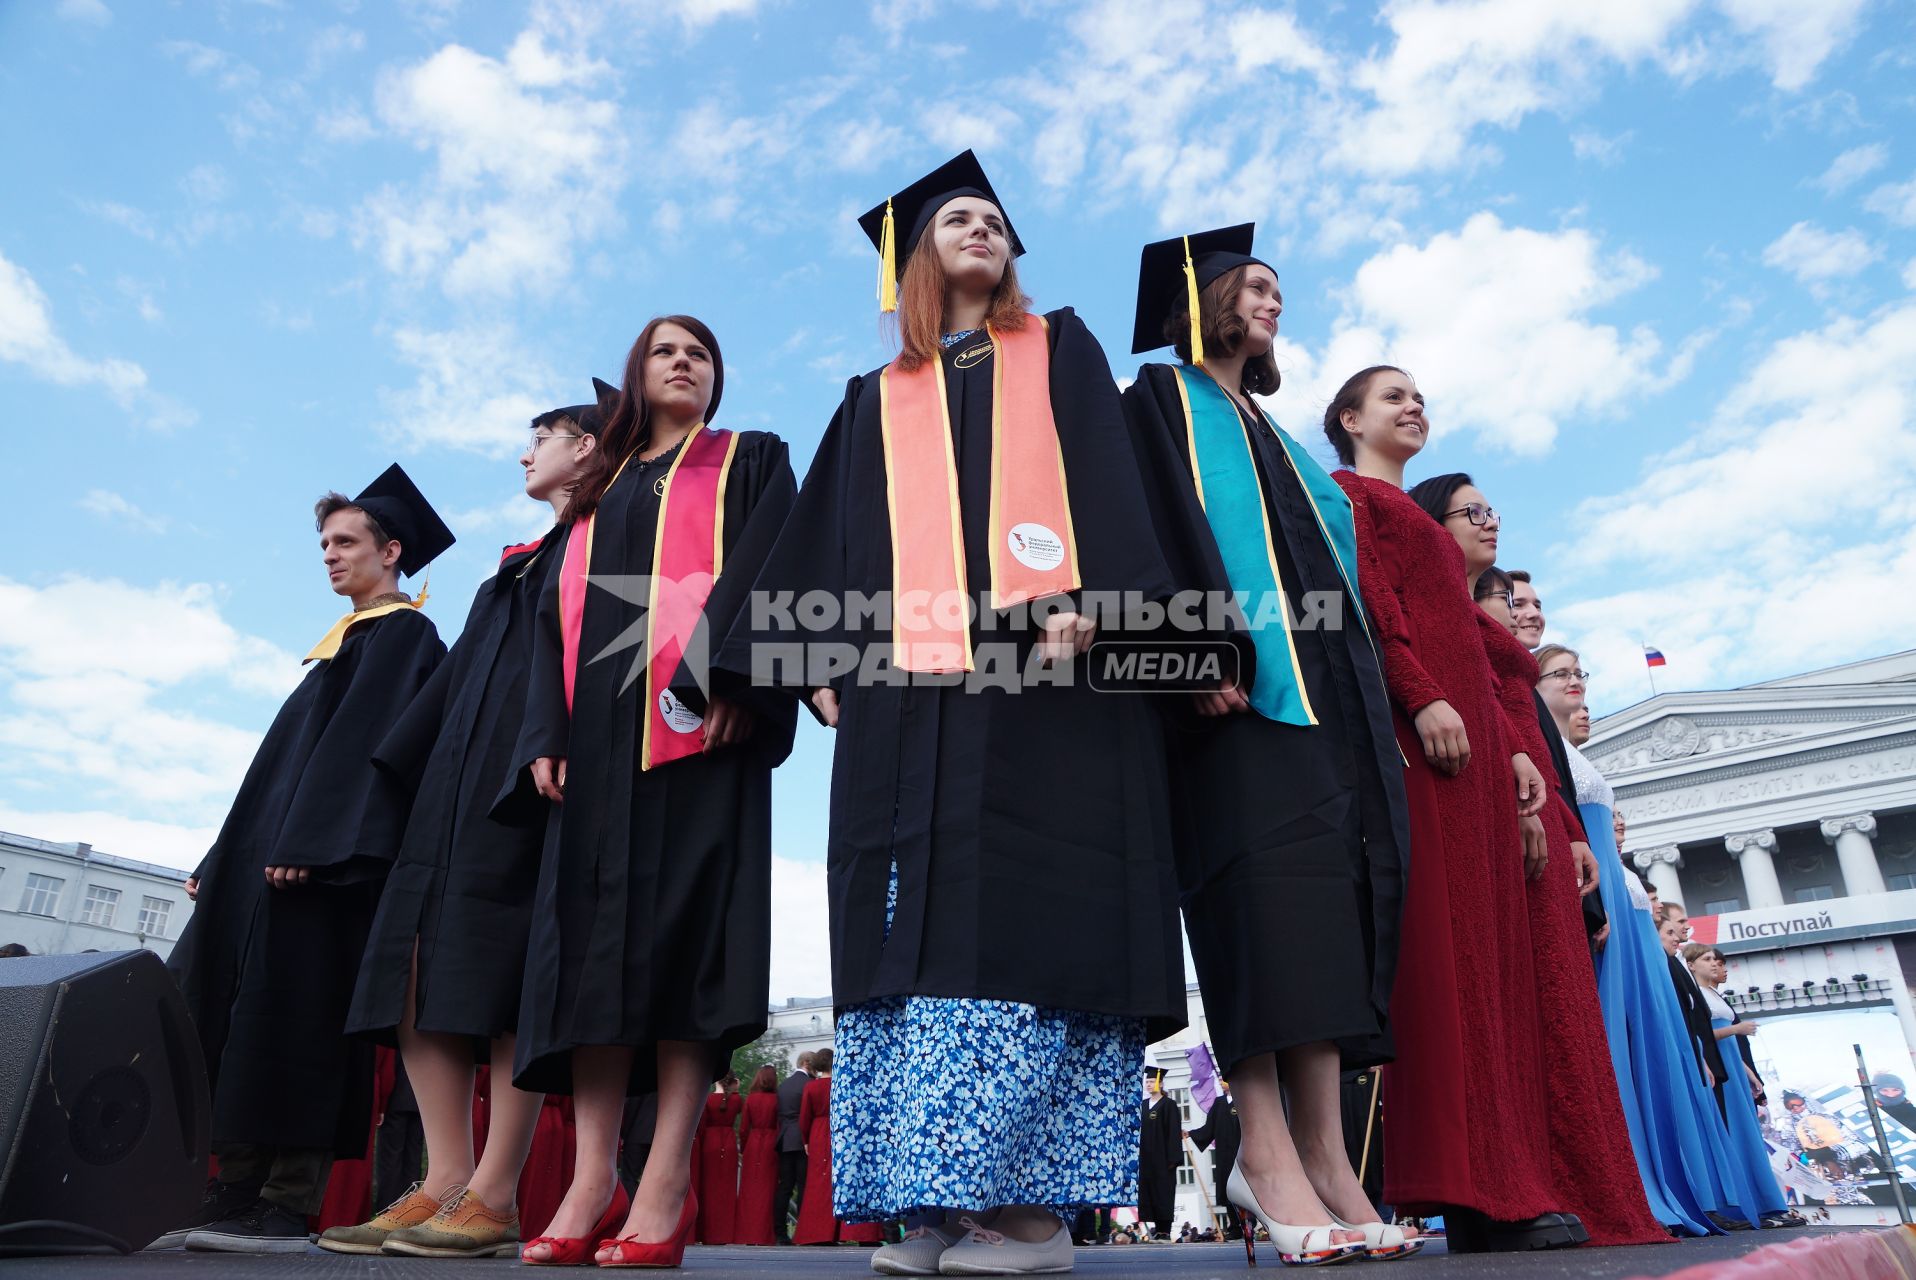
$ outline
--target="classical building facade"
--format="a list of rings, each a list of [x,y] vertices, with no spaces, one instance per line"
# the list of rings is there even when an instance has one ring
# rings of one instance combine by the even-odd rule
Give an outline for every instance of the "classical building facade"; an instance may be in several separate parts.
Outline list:
[[[97,852],[85,843],[60,844],[0,831],[0,944],[19,943],[35,954],[50,954],[148,949],[166,958],[193,909],[184,891],[186,872]]]

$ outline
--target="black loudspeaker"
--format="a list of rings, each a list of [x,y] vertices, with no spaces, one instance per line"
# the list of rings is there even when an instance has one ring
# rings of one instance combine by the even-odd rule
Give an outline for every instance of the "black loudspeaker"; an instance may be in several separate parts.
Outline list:
[[[182,997],[156,954],[136,951],[0,959],[0,1255],[133,1252],[189,1218],[201,1202],[208,1163],[210,1104],[203,1057]]]

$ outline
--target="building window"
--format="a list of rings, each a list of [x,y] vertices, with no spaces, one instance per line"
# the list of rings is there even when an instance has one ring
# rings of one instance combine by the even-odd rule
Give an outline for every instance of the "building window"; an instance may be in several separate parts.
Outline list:
[[[154,938],[165,938],[171,903],[168,899],[147,896],[143,897],[138,919],[138,930],[141,935]]]
[[[1717,915],[1744,910],[1741,900],[1736,898],[1726,899],[1706,901],[1703,914],[1708,915]]]
[[[1828,885],[1813,885],[1799,888],[1795,891],[1794,898],[1795,902],[1807,902],[1832,899],[1837,896],[1832,886]]]
[[[1886,877],[1886,888],[1892,891],[1916,888],[1916,874],[1906,873],[1900,873]]]
[[[112,927],[121,894],[119,890],[96,885],[88,887],[82,909],[81,919],[83,923],[104,928]]]
[[[29,872],[18,910],[21,914],[45,916],[55,916],[60,892],[64,884],[62,879]]]

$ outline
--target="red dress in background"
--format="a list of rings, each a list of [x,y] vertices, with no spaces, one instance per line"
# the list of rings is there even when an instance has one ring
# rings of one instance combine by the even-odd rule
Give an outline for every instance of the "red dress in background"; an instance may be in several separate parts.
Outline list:
[[[397,1071],[397,1051],[382,1045],[376,1047],[372,1121],[364,1157],[334,1161],[319,1214],[309,1216],[309,1226],[317,1233],[335,1226],[357,1225],[369,1220],[375,1211],[386,1207],[370,1205],[374,1164],[374,1142],[395,1086]]]
[[[739,1131],[740,1171],[737,1208],[733,1238],[735,1243],[747,1245],[772,1245],[775,1241],[773,1226],[773,1203],[777,1185],[779,1124],[777,1112],[777,1094],[775,1090],[754,1093],[745,1098]]]
[[[1561,1210],[1578,1214],[1595,1245],[1668,1242],[1669,1237],[1648,1208],[1621,1104],[1590,958],[1570,842],[1582,838],[1582,826],[1563,800],[1546,741],[1539,726],[1534,695],[1540,672],[1532,655],[1500,625],[1478,610],[1486,650],[1498,682],[1498,697],[1518,735],[1516,743],[1542,774],[1548,801],[1541,815],[1550,852],[1543,875],[1526,886],[1545,1057],[1550,1065],[1547,1115],[1553,1181]]]
[[[697,1139],[699,1157],[695,1179],[698,1190],[697,1240],[704,1245],[733,1244],[738,1201],[739,1145],[734,1126],[745,1104],[737,1093],[711,1093],[704,1099]]]
[[[1384,1070],[1384,1200],[1400,1210],[1429,1213],[1454,1204],[1511,1222],[1569,1208],[1553,1186],[1545,1109],[1549,1066],[1544,1058],[1523,869],[1508,718],[1495,697],[1495,681],[1478,622],[1481,612],[1468,596],[1463,554],[1450,534],[1395,486],[1339,469],[1334,477],[1352,499],[1363,599],[1379,640],[1405,771],[1411,842],[1398,971],[1390,1013],[1397,1060]],[[1411,717],[1441,698],[1461,716],[1472,752],[1468,765],[1455,777],[1441,775],[1428,764]]]
[[[826,1244],[842,1241],[876,1243],[883,1237],[877,1223],[848,1224],[834,1216],[832,1190],[832,1155],[830,1121],[830,1076],[822,1076],[807,1084],[802,1095],[800,1113],[800,1129],[806,1144],[806,1178],[803,1198],[792,1238],[795,1245]]]

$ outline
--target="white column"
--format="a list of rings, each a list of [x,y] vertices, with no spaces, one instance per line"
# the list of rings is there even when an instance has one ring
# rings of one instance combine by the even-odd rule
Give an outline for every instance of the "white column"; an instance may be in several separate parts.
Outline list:
[[[1680,848],[1672,844],[1638,851],[1631,856],[1634,864],[1645,873],[1662,902],[1685,905],[1677,872],[1683,864]]]
[[[1847,893],[1853,895],[1886,892],[1886,885],[1872,844],[1877,827],[1873,814],[1863,813],[1846,817],[1823,820],[1820,825],[1824,839],[1834,845]]]
[[[1777,839],[1772,828],[1728,835],[1725,842],[1728,853],[1740,863],[1750,909],[1782,906],[1785,902],[1774,865],[1773,854],[1777,847]]]

